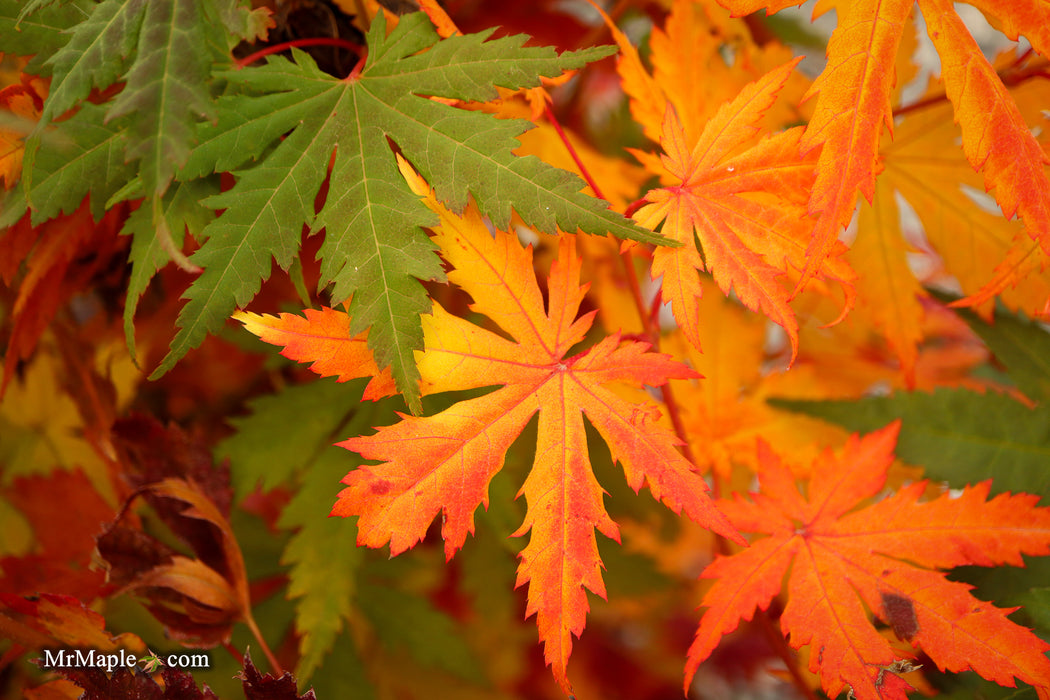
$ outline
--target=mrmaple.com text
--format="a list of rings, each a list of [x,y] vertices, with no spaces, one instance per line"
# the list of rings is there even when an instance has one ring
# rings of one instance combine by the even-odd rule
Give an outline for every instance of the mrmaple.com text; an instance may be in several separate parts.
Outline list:
[[[50,669],[97,668],[111,674],[116,668],[130,668],[139,663],[140,658],[122,649],[117,652],[102,652],[95,650],[72,649],[68,650],[55,650],[45,649],[39,663],[41,668]],[[202,653],[197,654],[175,653],[161,657],[164,665],[175,668],[208,669],[211,665],[210,655]]]

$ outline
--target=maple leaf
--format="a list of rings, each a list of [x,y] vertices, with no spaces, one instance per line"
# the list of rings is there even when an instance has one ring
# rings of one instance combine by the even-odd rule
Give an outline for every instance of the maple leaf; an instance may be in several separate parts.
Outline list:
[[[988,391],[981,392],[942,387],[930,392],[897,392],[890,396],[868,397],[860,401],[773,401],[779,407],[805,413],[856,431],[875,429],[898,417],[903,421],[896,455],[911,464],[922,464],[927,475],[957,488],[994,476],[992,492],[1015,491],[1044,494],[1050,490],[1050,472],[1044,468],[1050,455],[1050,335],[1040,325],[1000,311],[992,324],[983,321],[971,310],[956,311],[980,337],[1018,389],[1023,389],[1025,396]]]
[[[15,220],[28,203],[36,225],[61,212],[70,213],[90,191],[94,218],[123,199],[146,196],[150,199],[125,231],[136,235],[135,253],[160,246],[147,265],[138,265],[130,303],[126,306],[128,342],[135,354],[131,321],[140,291],[155,271],[171,260],[189,268],[180,250],[182,227],[172,229],[172,198],[164,196],[195,142],[197,122],[215,116],[209,83],[213,64],[228,64],[231,56],[223,51],[242,39],[266,36],[268,9],[250,10],[236,0],[149,3],[142,0],[107,0],[99,3],[79,2],[55,9],[44,3],[27,3],[14,21],[15,8],[0,4],[0,25],[12,21],[14,34],[28,33],[13,45],[26,46],[30,38],[41,43],[31,64],[43,74],[54,73],[50,92],[25,149],[26,170],[17,197],[7,198],[0,219],[6,223]],[[83,102],[93,89],[109,89],[119,78],[125,83],[115,98],[98,105]],[[55,120],[77,106],[77,113],[56,125]],[[148,226],[138,223],[150,217]]]
[[[712,280],[705,277],[700,280],[704,293],[698,302],[703,321],[700,325],[702,353],[677,332],[661,337],[661,349],[685,360],[704,377],[700,381],[678,380],[672,382],[672,388],[681,407],[681,416],[697,466],[726,482],[730,480],[734,465],[748,465],[753,469],[756,463],[755,438],[760,436],[778,450],[795,455],[797,459],[813,459],[819,452],[818,444],[826,444],[839,437],[836,431],[820,421],[799,419],[803,417],[770,407],[766,400],[786,389],[782,380],[804,374],[800,380],[819,395],[828,390],[805,367],[796,365],[790,372],[763,371],[764,351],[767,321],[760,315],[749,312],[738,303],[719,294]]]
[[[975,203],[973,194],[982,188],[981,176],[971,168],[964,153],[956,147],[961,132],[952,120],[952,109],[939,86],[933,84],[919,101],[898,111],[893,140],[879,148],[883,170],[875,185],[872,206],[861,205],[855,240],[847,256],[858,273],[857,291],[860,316],[881,331],[899,358],[909,385],[914,386],[918,343],[922,338],[923,300],[926,295],[905,257],[912,247],[901,229],[897,195],[902,196],[916,213],[929,246],[943,261],[943,272],[956,278],[963,292],[972,296],[955,304],[968,303],[990,314],[993,295],[998,295],[1006,308],[1036,313],[1043,308],[1050,293],[1050,278],[1046,273],[1046,256],[1038,242],[1030,240],[1019,221],[1011,221]],[[1000,55],[995,61],[1021,114],[1030,123],[1039,123],[1045,100],[1041,76],[1048,62],[1035,56],[1018,58],[1013,50]]]
[[[366,345],[368,331],[350,337],[351,320],[348,314],[324,306],[321,310],[304,309],[305,318],[285,313],[274,316],[240,312],[234,313],[233,318],[244,323],[245,328],[267,343],[284,346],[282,355],[295,361],[312,361],[311,370],[323,377],[336,376],[339,383],[361,377],[372,377],[363,394],[363,399],[374,400],[396,393],[389,367],[381,370],[376,366],[372,353]]]
[[[687,145],[695,143],[709,120],[723,103],[730,101],[744,85],[792,60],[792,49],[776,41],[769,41],[760,47],[751,37],[751,31],[743,20],[727,18],[713,2],[696,2],[692,0],[675,0],[663,28],[654,25],[650,39],[651,72],[645,67],[637,50],[623,32],[603,12],[603,17],[620,49],[617,70],[621,77],[623,89],[629,96],[632,115],[652,141],[659,143],[667,104],[672,104],[682,123]],[[764,125],[777,130],[785,124],[802,120],[796,106],[808,82],[800,73],[793,73],[788,80],[787,98],[770,107],[764,116]],[[732,60],[726,59],[726,48],[732,46]],[[697,70],[703,70],[704,80],[695,80]]]
[[[24,165],[29,172],[23,174],[22,187],[29,187],[27,196],[33,225],[38,225],[62,213],[72,213],[90,193],[91,212],[95,219],[101,218],[107,208],[108,201],[134,177],[134,164],[124,162],[127,118],[106,122],[106,109],[102,106],[87,103],[81,106],[74,115],[62,122],[60,133],[42,135],[39,149],[30,157],[28,149]]]
[[[1050,398],[1050,335],[1044,326],[1019,314],[1015,316],[1007,313],[997,313],[993,323],[981,318],[972,310],[961,309],[956,312],[988,347],[998,363],[1004,367],[1009,377],[1031,402],[1047,402]]]
[[[845,0],[835,3],[840,21],[827,46],[827,66],[807,93],[817,97],[815,111],[800,145],[807,151],[821,147],[818,172],[809,203],[810,212],[819,215],[802,281],[813,275],[852,216],[858,192],[873,201],[880,133],[884,126],[894,132],[890,98],[894,82],[894,59],[914,3],[910,0]],[[919,0],[928,34],[940,56],[944,85],[963,133],[962,146],[973,169],[984,172],[984,189],[993,191],[1007,219],[1017,215],[1026,222],[1029,236],[1050,253],[1050,179],[1046,172],[1042,150],[993,67],[983,55],[951,3],[946,0]],[[1002,28],[1014,41],[1022,31],[1041,55],[1050,54],[1049,10],[1037,0],[981,3],[983,10],[1002,21]],[[795,3],[788,0],[718,0],[736,16],[766,8],[772,13]]]
[[[138,172],[148,194],[162,194],[168,187],[176,171],[188,158],[197,121],[215,118],[206,80],[210,77],[210,56],[199,48],[206,43],[206,24],[200,4],[195,0],[175,0],[174,2],[146,3],[138,35],[137,60],[124,77],[126,85],[109,108],[107,119],[115,119],[125,115],[132,115],[125,160],[143,159]],[[125,8],[135,6],[133,2],[120,4]]]
[[[134,319],[138,304],[154,275],[171,260],[179,258],[186,232],[198,237],[214,216],[213,212],[202,205],[201,201],[219,192],[218,176],[178,182],[159,198],[152,199],[156,206],[141,205],[127,218],[120,233],[133,236],[129,260],[132,265],[124,309],[124,331],[130,355],[133,361],[137,360],[134,326]],[[159,225],[163,227],[168,235],[155,235]]]
[[[129,114],[129,135],[134,134],[126,143],[127,160],[143,158],[144,177],[150,190],[163,191],[189,152],[188,139],[203,107],[206,115],[210,101],[205,81],[208,76],[207,54],[185,42],[178,46],[169,46],[169,41],[176,37],[203,45],[204,24],[199,15],[199,5],[193,0],[179,0],[173,3],[149,3],[142,1],[105,0],[93,7],[88,17],[74,27],[69,41],[47,60],[54,73],[50,93],[44,106],[35,136],[27,145],[27,159],[32,160],[39,145],[39,136],[47,125],[87,97],[92,88],[104,88],[114,83],[130,64],[126,78],[129,88],[107,109],[109,119]],[[165,129],[173,129],[177,138],[166,145],[177,149],[165,159]],[[177,61],[165,60],[168,51],[181,50],[185,55]],[[31,202],[33,193],[31,183],[27,193]]]
[[[43,77],[51,74],[46,60],[69,41],[68,30],[83,20],[93,4],[87,0],[77,0],[63,4],[57,7],[35,8],[32,3],[26,3],[21,0],[0,0],[0,34],[3,38],[5,52],[20,56],[34,56],[25,69],[29,73]]]
[[[854,508],[883,489],[900,423],[896,422],[862,438],[853,435],[839,458],[826,451],[814,464],[807,497],[799,493],[792,474],[768,448],[761,446],[761,492],[719,504],[741,530],[768,534],[740,553],[716,559],[701,576],[717,579],[702,603],[707,607],[688,655],[687,681],[724,635],[752,617],[756,608],[767,609],[787,575],[787,601],[780,623],[793,648],[811,645],[810,670],[820,672],[823,689],[832,698],[848,686],[857,699],[904,698],[904,689],[891,668],[896,660],[894,651],[869,620],[867,609],[890,627],[898,638],[920,648],[943,671],[971,670],[1001,685],[1013,686],[1015,678],[1036,686],[1043,697],[1050,689],[1050,646],[1006,617],[1009,612],[972,597],[966,584],[946,580],[942,570],[967,564],[1023,566],[1022,554],[1050,554],[1050,509],[1036,507],[1038,496],[1004,494],[987,501],[990,481],[966,488],[957,498],[947,493],[930,502],[919,502],[927,482],[913,483],[882,500],[854,512]]]
[[[35,139],[29,140],[27,157],[31,158],[44,128],[87,97],[92,89],[105,89],[121,79],[125,84],[123,90],[105,105],[106,122],[124,117],[125,161],[141,161],[137,173],[148,195],[161,195],[190,154],[197,122],[214,117],[214,107],[208,84],[212,63],[231,61],[223,52],[240,38],[253,38],[235,0],[213,3],[185,0],[153,4],[144,0],[106,0],[79,10],[84,20],[72,26],[68,42],[55,50],[45,63],[54,73],[50,95],[44,105]],[[38,5],[26,6],[16,26],[35,15]],[[32,184],[27,193],[32,202]],[[232,36],[222,36],[223,29]]]
[[[799,127],[768,137],[744,152],[739,149],[759,131],[754,122],[770,107],[798,60],[792,61],[745,87],[736,98],[719,109],[691,148],[675,111],[669,106],[664,118],[662,139],[664,167],[677,184],[648,192],[646,198],[650,203],[635,214],[640,224],[654,229],[663,220],[662,233],[684,245],[676,249],[657,249],[653,255],[652,277],[662,277],[662,297],[671,303],[676,320],[689,341],[699,347],[700,325],[697,300],[702,291],[697,271],[709,270],[725,295],[732,289],[747,307],[762,312],[785,329],[791,342],[793,359],[798,345],[798,321],[789,304],[790,290],[780,281],[790,265],[802,268],[812,223],[798,198],[810,186],[814,162],[798,156]],[[821,268],[825,275],[848,285],[853,272],[835,255]],[[700,242],[699,250],[693,245],[694,235]]]
[[[338,478],[346,473],[346,453],[330,447],[343,431],[364,431],[372,422],[394,420],[393,409],[379,404],[361,404],[356,393],[332,381],[319,381],[290,387],[276,395],[263,397],[251,403],[252,415],[232,420],[238,432],[219,445],[218,454],[230,459],[232,480],[238,497],[242,498],[258,487],[269,491],[283,483],[298,483],[298,489],[282,511],[277,524],[282,529],[295,531],[284,550],[281,563],[290,565],[288,597],[296,599],[296,624],[300,637],[300,658],[295,672],[301,681],[309,679],[336,642],[357,601],[357,573],[364,560],[364,550],[355,546],[357,529],[344,520],[318,517],[318,504],[334,500]],[[282,317],[301,327],[305,321],[289,314]],[[338,324],[348,340],[348,319]],[[307,318],[316,320],[325,314],[316,311]],[[309,420],[301,420],[304,415],[314,416]]]
[[[426,98],[432,96],[463,100],[487,100],[497,96],[494,86],[515,87],[538,85],[540,77],[579,67],[608,53],[603,47],[555,55],[551,49],[522,47],[523,35],[487,41],[491,31],[441,40],[423,13],[405,15],[387,37],[385,15],[378,13],[368,34],[369,58],[360,73],[341,80],[321,72],[306,54],[294,50],[295,63],[273,56],[265,66],[220,74],[242,93],[220,99],[218,125],[203,128],[200,145],[191,156],[182,176],[238,169],[236,186],[205,203],[227,210],[203,232],[208,241],[190,259],[205,270],[189,290],[172,350],[153,375],[160,375],[253,296],[271,269],[271,258],[286,269],[297,252],[302,223],[312,231],[325,230],[320,285],[334,284],[333,299],[350,302],[352,336],[370,328],[369,341],[379,367],[388,366],[414,414],[420,410],[414,352],[423,346],[419,315],[430,309],[429,299],[417,280],[444,279],[432,245],[420,229],[436,220],[410,193],[397,173],[391,142],[436,185],[438,197],[460,211],[470,193],[496,225],[508,225],[512,207],[528,222],[550,233],[559,227],[659,243],[660,239],[580,192],[583,182],[534,158],[516,158],[512,152],[529,123],[454,108]],[[328,175],[330,192],[315,215],[314,198]],[[274,148],[253,167],[247,166],[273,144]]]
[[[675,448],[676,437],[656,423],[659,412],[656,406],[632,404],[617,397],[606,385],[613,383],[660,385],[670,379],[696,375],[664,355],[648,353],[646,344],[609,336],[588,350],[567,358],[567,352],[583,339],[595,314],[575,318],[586,289],[580,286],[574,236],[562,235],[548,282],[549,298],[546,311],[532,267],[532,249],[522,249],[514,236],[498,230],[493,238],[478,212],[469,207],[460,218],[440,205],[420,178],[405,165],[403,174],[441,221],[434,238],[452,269],[448,277],[474,298],[473,310],[486,315],[514,339],[509,340],[448,313],[439,303],[423,320],[426,348],[418,366],[434,392],[502,385],[496,392],[458,403],[433,417],[407,417],[369,437],[350,438],[339,445],[384,463],[349,472],[332,514],[358,517],[359,544],[378,548],[388,543],[394,556],[422,540],[432,520],[442,512],[446,557],[451,558],[474,528],[474,510],[487,502],[488,482],[502,467],[507,450],[533,415],[540,412],[535,463],[522,489],[529,509],[517,536],[531,531],[530,541],[521,554],[517,585],[529,583],[527,614],[535,613],[547,660],[563,689],[569,687],[565,672],[573,636],[582,633],[588,606],[584,588],[605,596],[594,529],[618,540],[618,528],[603,508],[602,491],[590,468],[583,419],[585,413],[623,466],[630,486],[636,491],[647,483],[654,497],[718,533],[736,539],[736,534],[706,496],[707,485]]]

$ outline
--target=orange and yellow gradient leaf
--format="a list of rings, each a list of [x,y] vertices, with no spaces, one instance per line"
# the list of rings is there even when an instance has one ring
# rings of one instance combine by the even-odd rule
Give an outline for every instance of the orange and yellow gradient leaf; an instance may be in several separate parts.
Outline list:
[[[792,129],[768,137],[741,151],[759,132],[756,121],[769,109],[798,61],[791,62],[746,86],[734,100],[723,105],[708,123],[694,147],[690,148],[677,114],[669,108],[664,120],[662,144],[666,155],[661,160],[676,184],[648,192],[649,203],[634,216],[641,225],[654,229],[663,221],[662,234],[684,244],[679,248],[654,251],[652,277],[662,277],[663,298],[671,303],[676,320],[688,340],[699,348],[700,326],[698,299],[702,292],[697,271],[710,271],[724,295],[732,290],[748,308],[763,313],[786,330],[794,359],[798,345],[798,321],[790,305],[790,286],[783,283],[790,268],[803,269],[813,221],[806,216],[804,198],[812,179],[815,161],[798,156],[798,142],[802,129]],[[819,268],[823,276],[841,282],[849,300],[853,273],[840,256],[846,249],[839,243],[835,256],[825,260]]]
[[[512,340],[448,313],[439,303],[423,320],[426,350],[419,357],[420,372],[430,392],[501,386],[496,392],[460,402],[432,417],[406,417],[371,436],[347,439],[339,445],[382,463],[350,472],[332,514],[358,517],[359,543],[373,547],[389,546],[395,555],[419,542],[440,512],[446,556],[451,558],[473,531],[476,506],[487,505],[489,480],[502,468],[507,450],[533,415],[540,412],[535,463],[521,490],[529,510],[517,534],[531,537],[521,556],[517,585],[529,584],[527,614],[535,613],[547,661],[562,688],[569,690],[566,668],[574,636],[582,633],[589,608],[585,589],[605,596],[594,529],[618,541],[618,529],[604,509],[602,488],[593,476],[586,446],[584,414],[603,437],[636,491],[644,485],[671,509],[736,541],[742,541],[708,497],[705,481],[676,449],[677,438],[657,423],[659,408],[651,403],[636,404],[621,399],[607,387],[613,383],[658,386],[670,379],[696,375],[667,356],[648,352],[648,345],[609,336],[588,350],[569,356],[593,323],[593,312],[577,317],[587,287],[580,287],[575,237],[562,235],[548,281],[547,309],[533,270],[531,247],[523,249],[514,236],[501,231],[491,232],[473,207],[456,216],[439,204],[419,176],[402,162],[402,174],[441,220],[434,237],[451,269],[448,278],[474,298],[471,309],[495,322]]]
[[[290,359],[301,362],[312,362],[310,369],[323,377],[336,376],[339,383],[362,377],[371,377],[362,397],[367,400],[374,400],[397,393],[389,367],[380,371],[376,365],[371,351],[367,346],[367,331],[354,337],[349,336],[350,319],[346,313],[326,307],[319,310],[304,309],[305,318],[289,313],[282,313],[277,316],[238,311],[232,318],[243,323],[247,330],[269,344],[284,346],[281,354]]]

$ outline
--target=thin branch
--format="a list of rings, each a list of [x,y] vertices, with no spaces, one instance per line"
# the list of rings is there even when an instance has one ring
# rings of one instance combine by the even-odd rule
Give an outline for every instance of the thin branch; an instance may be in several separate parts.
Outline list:
[[[282,52],[291,48],[298,48],[314,46],[333,46],[340,47],[359,55],[364,52],[364,47],[351,41],[336,37],[317,37],[313,38],[305,38],[279,43],[266,47],[239,60],[235,64],[238,69],[243,68],[266,56]]]
[[[620,256],[625,268],[625,274],[632,297],[643,328],[643,333],[648,343],[655,348],[659,348],[660,329],[658,323],[658,316],[649,312],[643,297],[630,250],[621,251]],[[681,412],[670,385],[666,383],[659,388],[675,433],[681,442],[681,447],[684,457],[695,466],[696,462],[688,440],[688,435],[681,417]],[[597,197],[605,199],[601,190],[578,155],[559,123],[550,105],[545,105],[545,114],[555,129],[580,171],[582,176]]]
[[[251,614],[250,610],[244,610],[244,620],[253,634],[253,636],[260,644],[272,670],[277,677],[284,676],[284,670],[269,647],[256,624]]]

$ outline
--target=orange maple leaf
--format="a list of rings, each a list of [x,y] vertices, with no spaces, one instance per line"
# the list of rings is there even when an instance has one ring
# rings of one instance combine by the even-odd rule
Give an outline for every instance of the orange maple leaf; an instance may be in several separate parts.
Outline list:
[[[657,424],[659,409],[651,403],[635,404],[621,399],[607,386],[616,383],[662,385],[670,378],[696,377],[696,373],[666,356],[647,352],[648,345],[610,336],[583,352],[567,356],[591,328],[594,312],[576,318],[587,288],[580,286],[575,236],[562,235],[549,278],[547,310],[533,269],[531,248],[523,249],[514,235],[499,230],[493,235],[472,206],[458,217],[439,204],[419,177],[402,163],[403,173],[426,204],[442,218],[434,239],[453,269],[448,277],[476,300],[471,309],[492,319],[512,340],[451,315],[439,303],[423,320],[426,350],[420,355],[419,370],[433,392],[503,385],[493,393],[460,402],[434,416],[419,418],[408,416],[370,436],[349,439],[339,444],[381,464],[361,467],[349,473],[332,515],[358,516],[359,543],[373,547],[389,546],[395,556],[423,539],[432,521],[441,512],[446,555],[450,559],[474,529],[474,510],[487,502],[488,481],[501,469],[508,449],[535,413],[540,412],[535,463],[522,489],[529,511],[517,535],[531,531],[530,541],[521,554],[517,585],[529,583],[527,614],[535,613],[547,660],[563,689],[570,690],[565,671],[574,635],[581,635],[589,607],[584,589],[606,596],[594,529],[618,541],[618,528],[604,509],[602,489],[591,472],[583,417],[585,413],[623,466],[629,484],[636,492],[646,483],[655,498],[726,537],[743,542],[709,498],[704,480],[678,451],[675,435]]]
[[[1037,508],[1038,496],[1003,494],[988,501],[989,481],[967,488],[957,497],[947,493],[931,502],[919,502],[927,482],[912,483],[893,495],[860,510],[850,511],[883,488],[899,429],[897,422],[862,438],[851,436],[841,457],[825,452],[814,464],[807,495],[802,497],[790,472],[766,446],[761,448],[761,492],[719,504],[739,529],[769,534],[737,554],[717,559],[701,576],[717,580],[702,601],[706,608],[687,661],[687,681],[724,635],[752,616],[757,608],[766,609],[788,575],[787,602],[780,623],[793,648],[811,645],[810,670],[820,672],[823,690],[833,698],[849,685],[857,699],[904,698],[905,684],[895,677],[895,652],[869,619],[869,609],[901,639],[920,649],[942,669],[955,672],[971,670],[1001,685],[1013,687],[1015,678],[1036,686],[1042,698],[1050,697],[1050,646],[1006,617],[1010,613],[973,597],[967,584],[947,580],[941,570],[963,565],[1023,565],[1022,554],[1050,554],[1050,508]]]
[[[910,0],[842,0],[835,3],[840,21],[827,46],[827,66],[807,94],[817,96],[815,111],[800,145],[805,152],[822,146],[818,174],[809,203],[809,212],[820,215],[801,282],[814,274],[854,212],[858,191],[871,203],[877,168],[879,137],[884,126],[892,132],[891,94],[894,84],[894,59],[914,3]],[[1039,145],[991,64],[983,55],[949,0],[919,0],[928,34],[940,56],[945,90],[955,109],[955,118],[962,128],[962,147],[973,169],[983,171],[985,190],[993,190],[1006,218],[1018,215],[1025,221],[1030,236],[1050,254],[1050,182]],[[1013,40],[1023,31],[1039,54],[1050,55],[1050,10],[1039,0],[983,0],[978,4],[985,13],[1001,20],[1002,29]],[[764,7],[771,13],[797,3],[792,0],[718,0],[735,15],[748,14]]]
[[[620,50],[617,66],[624,92],[629,96],[631,114],[648,138],[655,142],[660,140],[662,123],[668,103],[672,104],[681,120],[688,146],[695,143],[707,122],[722,104],[732,99],[741,87],[790,60],[794,54],[789,47],[774,40],[759,45],[751,37],[751,31],[743,19],[729,19],[713,0],[674,0],[663,27],[654,25],[649,40],[651,75],[638,51],[607,14],[601,13]],[[791,74],[786,91],[788,99],[781,100],[765,114],[764,125],[777,130],[788,123],[797,123],[805,120],[798,108],[798,103],[809,81],[799,72]]]
[[[5,630],[5,635],[28,648],[52,648],[59,647],[91,649],[106,653],[122,649],[140,654],[148,649],[142,639],[130,632],[114,636],[107,631],[104,617],[73,596],[47,593],[41,593],[30,597],[23,597],[7,594],[0,594],[0,617]]]
[[[971,168],[963,151],[957,148],[960,131],[952,119],[953,109],[936,83],[920,100],[898,111],[893,142],[883,144],[879,151],[883,170],[876,183],[873,206],[861,205],[856,237],[847,256],[860,276],[856,284],[859,303],[855,313],[882,333],[899,358],[910,385],[914,386],[926,297],[907,255],[912,249],[914,226],[902,229],[897,197],[903,197],[917,216],[926,242],[916,244],[928,263],[938,258],[943,268],[938,271],[955,277],[962,292],[971,296],[955,305],[975,305],[983,314],[990,315],[996,294],[1007,308],[1036,316],[1050,298],[1050,278],[1043,249],[1025,233],[1023,225],[974,202],[973,193],[982,189],[982,176]],[[1029,53],[1019,57],[1013,50],[1000,55],[995,62],[1016,105],[1028,123],[1039,124],[1046,101],[1044,75],[1048,62]]]
[[[312,362],[310,369],[322,377],[337,376],[337,382],[345,382],[355,378],[372,377],[363,394],[365,400],[375,400],[396,393],[394,381],[389,367],[379,370],[367,345],[367,331],[353,337],[349,336],[350,318],[346,313],[325,306],[321,310],[304,309],[305,318],[287,312],[275,316],[245,312],[234,313],[233,318],[243,323],[246,329],[267,343],[284,346],[281,354],[290,359],[302,362]]]
[[[665,115],[661,142],[666,154],[662,159],[665,168],[680,184],[650,191],[645,198],[650,202],[634,216],[641,225],[653,229],[663,220],[662,234],[684,244],[677,248],[658,249],[653,253],[652,278],[662,277],[662,297],[671,303],[676,320],[689,341],[699,348],[700,336],[698,306],[701,288],[697,270],[709,270],[725,295],[732,289],[748,308],[763,313],[785,329],[791,342],[793,359],[798,347],[798,322],[789,302],[791,290],[780,281],[790,267],[803,268],[813,222],[805,215],[805,197],[812,182],[815,160],[798,157],[801,127],[775,134],[742,151],[758,132],[755,123],[771,105],[797,63],[796,59],[746,86],[734,100],[723,105],[705,127],[694,147],[689,145],[676,112],[669,106]],[[852,305],[849,283],[854,274],[839,257],[846,249],[840,244],[835,256],[822,261],[823,276],[840,281],[847,291],[847,306]],[[703,258],[694,243],[694,234],[699,240]]]

